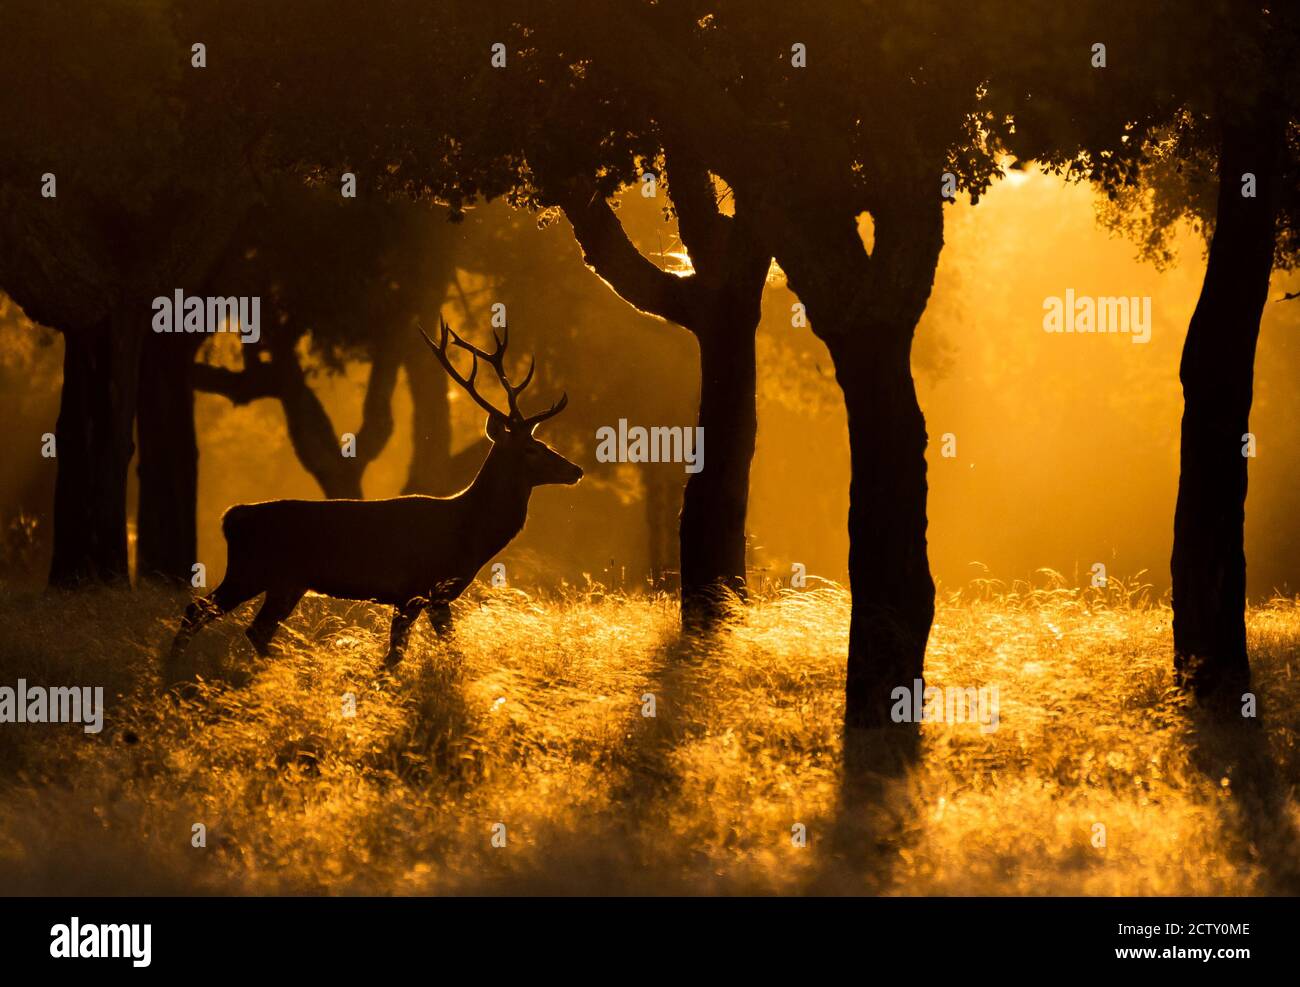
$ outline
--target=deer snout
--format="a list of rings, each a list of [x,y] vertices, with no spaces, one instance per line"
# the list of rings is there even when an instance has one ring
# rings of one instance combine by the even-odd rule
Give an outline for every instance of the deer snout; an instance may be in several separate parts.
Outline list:
[[[584,474],[583,469],[575,464],[570,464],[572,469],[571,478],[565,481],[567,485],[573,485],[579,482],[582,478]]]

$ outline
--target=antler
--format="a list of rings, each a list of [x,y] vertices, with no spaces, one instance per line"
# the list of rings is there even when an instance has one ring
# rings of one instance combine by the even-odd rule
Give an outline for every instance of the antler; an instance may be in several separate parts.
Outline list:
[[[516,428],[532,428],[562,411],[567,405],[567,393],[562,394],[561,398],[548,410],[533,416],[524,416],[518,405],[519,396],[530,384],[535,372],[535,358],[530,357],[530,365],[524,379],[517,385],[512,384],[506,373],[504,363],[505,352],[508,345],[508,326],[499,337],[494,329],[495,349],[490,353],[466,341],[440,319],[441,335],[440,344],[435,343],[420,326],[419,331],[448,374],[468,392],[475,401],[491,415],[507,421]],[[487,363],[495,372],[508,398],[508,412],[502,412],[483,397],[474,387],[480,359]],[[470,353],[473,361],[470,375],[466,379],[456,370],[447,353],[448,344],[454,344]]]
[[[530,429],[534,428],[542,422],[558,414],[566,408],[567,404],[567,392],[562,392],[561,398],[547,410],[532,416],[523,419],[523,425]]]
[[[468,378],[463,377],[455,368],[446,352],[449,344],[449,333],[456,342],[461,342],[450,329],[445,322],[440,320],[441,332],[440,345],[432,340],[418,323],[418,329],[433,353],[450,377],[465,389],[476,402],[491,416],[501,419],[507,419],[508,415],[502,412],[479,394],[474,385],[478,369],[478,360],[476,355]]]

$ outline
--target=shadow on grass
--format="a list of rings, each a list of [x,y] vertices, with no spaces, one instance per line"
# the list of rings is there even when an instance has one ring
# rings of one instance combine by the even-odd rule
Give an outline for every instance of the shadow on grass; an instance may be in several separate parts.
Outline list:
[[[880,894],[889,888],[901,852],[916,838],[913,774],[921,759],[921,740],[918,725],[906,724],[895,727],[871,729],[845,728],[838,794],[827,850],[805,889],[810,894]]]
[[[1290,795],[1296,785],[1295,777],[1285,777],[1271,748],[1268,733],[1261,718],[1245,718],[1230,712],[1202,710],[1194,707],[1189,710],[1191,761],[1207,778],[1227,793],[1220,806],[1225,841],[1229,848],[1243,863],[1261,868],[1261,894],[1288,896],[1300,895],[1300,837],[1290,816]],[[1294,736],[1295,724],[1289,724],[1289,733]]]
[[[450,794],[461,796],[487,776],[489,753],[480,733],[479,716],[466,699],[463,655],[453,638],[438,641],[429,653],[409,653],[403,664],[410,666],[400,675],[380,670],[374,687],[400,691],[410,712],[402,727],[370,761],[372,767],[391,770],[407,784],[445,787]]]
[[[536,833],[539,852],[510,871],[479,882],[473,893],[544,895],[652,895],[701,893],[701,882],[694,873],[696,866],[709,864],[705,850],[691,851],[688,841],[673,833],[673,814],[685,782],[676,764],[676,750],[707,731],[707,725],[698,716],[708,681],[709,658],[719,640],[716,634],[692,634],[675,631],[661,637],[638,692],[635,710],[622,721],[621,740],[602,752],[600,765],[609,780],[609,792],[591,811]],[[653,700],[653,716],[645,713]]]
[[[674,753],[692,738],[704,734],[707,726],[694,714],[702,703],[710,655],[724,630],[707,633],[675,632],[660,642],[647,673],[641,700],[621,743],[610,752],[611,765],[620,775],[611,786],[609,827],[614,838],[621,840],[640,863],[645,881],[661,890],[675,882],[662,873],[650,873],[665,863],[659,837],[670,830],[673,803],[684,782],[675,763]],[[645,715],[652,701],[654,715]]]

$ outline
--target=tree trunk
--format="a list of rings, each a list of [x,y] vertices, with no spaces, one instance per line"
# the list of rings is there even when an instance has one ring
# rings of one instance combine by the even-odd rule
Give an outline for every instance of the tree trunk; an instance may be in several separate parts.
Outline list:
[[[198,450],[194,417],[193,363],[200,336],[153,335],[144,341],[137,421],[139,490],[137,512],[136,578],[189,585],[197,555],[197,526],[196,513],[198,466]]]
[[[412,402],[412,453],[403,494],[448,494],[459,488],[450,485],[454,482],[450,476],[452,431],[446,374],[427,352],[418,352],[408,347],[403,356]]]
[[[1281,152],[1285,136],[1285,121],[1281,116],[1263,112],[1254,120],[1225,124],[1220,153],[1220,182],[1216,219],[1202,291],[1188,328],[1180,369],[1185,404],[1180,447],[1181,462],[1171,563],[1173,619],[1176,677],[1202,701],[1236,703],[1250,686],[1245,624],[1244,506],[1247,488],[1247,458],[1243,452],[1253,394],[1253,367],[1261,317],[1272,267]],[[1257,197],[1242,196],[1242,176],[1248,172],[1256,175]]]
[[[362,478],[366,468],[380,453],[390,438],[393,428],[391,401],[399,363],[391,339],[382,339],[374,354],[363,405],[363,419],[355,434],[355,447],[351,456],[343,456],[341,438],[323,405],[313,390],[294,350],[295,339],[287,333],[275,340],[272,362],[278,381],[278,396],[281,402],[292,447],[303,466],[317,481],[328,499],[363,499]]]
[[[739,195],[732,217],[720,212],[713,176],[703,164],[677,149],[669,152],[672,196],[681,235],[695,271],[682,278],[658,268],[639,253],[606,200],[590,186],[569,187],[563,203],[589,266],[632,306],[689,329],[699,341],[701,361],[699,424],[705,430],[704,468],[687,479],[679,522],[681,618],[685,630],[705,630],[726,618],[737,595],[744,599],[748,484],[756,432],[756,376],[754,342],[771,254],[761,242]],[[664,568],[650,531],[652,582],[659,583]]]
[[[703,469],[688,476],[679,521],[682,624],[689,628],[706,628],[725,618],[735,597],[745,598],[746,562],[746,523],[749,480],[757,433],[755,335],[759,317],[758,295],[761,287],[729,314],[727,323],[699,333],[701,385],[698,423],[704,434]]]
[[[910,365],[911,327],[866,325],[860,335],[843,338],[830,349],[846,404],[851,455],[849,530],[849,568],[852,603],[846,682],[846,726],[877,727],[890,725],[891,691],[923,680],[924,656],[934,613],[934,585],[927,562],[927,479],[925,422],[917,400]]]
[[[934,613],[934,587],[927,560],[927,435],[911,372],[910,353],[914,331],[928,299],[942,246],[942,202],[926,182],[914,178],[925,170],[909,170],[875,210],[875,245],[870,255],[865,251],[853,210],[829,194],[786,205],[786,215],[773,217],[773,247],[794,291],[805,304],[814,331],[828,347],[845,401],[850,445],[849,571],[852,600],[846,680],[846,728],[871,728],[891,726],[892,690],[923,688],[924,655]]]
[[[134,449],[133,432],[142,329],[114,313],[91,333],[65,333],[64,371],[56,436],[57,471],[54,500],[53,549],[50,577],[51,586],[70,588],[89,582],[129,582],[126,496],[127,474]]]

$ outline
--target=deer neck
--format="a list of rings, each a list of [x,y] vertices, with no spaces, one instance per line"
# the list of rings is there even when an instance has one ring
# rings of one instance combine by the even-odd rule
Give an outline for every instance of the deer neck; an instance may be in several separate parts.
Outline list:
[[[513,539],[524,526],[533,485],[520,476],[517,465],[510,462],[507,456],[494,446],[473,482],[462,496],[474,515],[474,541],[486,556],[494,555]]]

